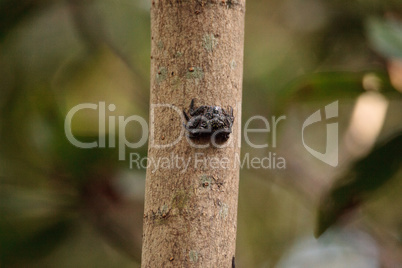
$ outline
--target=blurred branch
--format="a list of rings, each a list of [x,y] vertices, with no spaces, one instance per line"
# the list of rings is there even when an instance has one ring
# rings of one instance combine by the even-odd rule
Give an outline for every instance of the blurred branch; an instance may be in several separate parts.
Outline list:
[[[87,184],[82,194],[85,208],[85,215],[97,230],[109,243],[122,251],[136,261],[140,261],[141,255],[142,228],[143,202],[126,200],[122,197],[120,192],[114,188],[111,177],[100,180],[97,178],[95,182]]]

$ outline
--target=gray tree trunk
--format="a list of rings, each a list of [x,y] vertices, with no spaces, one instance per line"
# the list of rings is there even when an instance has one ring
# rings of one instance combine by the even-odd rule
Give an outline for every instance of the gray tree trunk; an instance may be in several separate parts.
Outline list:
[[[241,109],[244,30],[245,0],[186,0],[154,0],[151,9],[151,100],[150,133],[146,184],[142,262],[142,267],[158,268],[163,267],[231,267],[234,262],[238,197]],[[224,108],[233,107],[235,119],[232,133],[228,141],[219,145],[225,148],[214,147],[212,143],[190,140],[185,136],[183,110],[188,109],[192,99],[195,99],[195,106],[208,105],[216,105]],[[195,148],[194,144],[208,146],[208,148]]]

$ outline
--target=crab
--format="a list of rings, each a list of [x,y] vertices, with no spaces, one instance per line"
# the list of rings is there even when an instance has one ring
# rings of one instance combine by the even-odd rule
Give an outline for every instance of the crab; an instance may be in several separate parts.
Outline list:
[[[233,108],[229,106],[228,112],[224,109],[218,106],[208,106],[204,105],[194,109],[194,99],[192,99],[189,110],[188,109],[189,116],[184,109],[183,113],[187,123],[183,124],[185,128],[189,133],[189,138],[195,138],[212,136],[223,139],[224,141],[228,140],[230,133],[232,133],[232,128],[234,120],[233,112]]]

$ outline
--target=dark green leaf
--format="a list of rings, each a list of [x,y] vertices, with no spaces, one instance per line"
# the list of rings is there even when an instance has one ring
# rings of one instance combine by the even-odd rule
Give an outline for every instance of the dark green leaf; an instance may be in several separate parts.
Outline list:
[[[4,264],[10,263],[16,260],[31,259],[35,259],[40,258],[46,256],[52,252],[70,233],[72,225],[72,222],[67,220],[60,220],[46,228],[36,233],[29,237],[24,237],[18,240],[16,239],[10,240],[6,245],[5,240],[1,241],[1,263]]]
[[[325,72],[312,74],[300,77],[293,82],[285,89],[280,97],[281,101],[278,103],[287,102],[298,102],[323,101],[357,97],[367,90],[363,87],[363,80],[368,77],[375,77],[378,81],[379,90],[384,94],[396,94],[401,95],[391,86],[388,76],[385,72],[377,71],[369,71],[365,72]]]
[[[337,180],[327,195],[324,196],[320,204],[318,215],[318,221],[316,231],[317,238],[331,226],[336,223],[338,219],[344,215],[349,211],[369,197],[369,195],[389,181],[402,165],[402,132],[396,136],[384,143],[377,146],[365,157],[355,163],[349,171]]]
[[[30,189],[26,189],[5,184],[0,184],[0,265],[18,260],[39,258],[51,252],[66,236],[69,232],[75,217],[75,206],[76,199],[68,194],[62,194],[48,190]]]

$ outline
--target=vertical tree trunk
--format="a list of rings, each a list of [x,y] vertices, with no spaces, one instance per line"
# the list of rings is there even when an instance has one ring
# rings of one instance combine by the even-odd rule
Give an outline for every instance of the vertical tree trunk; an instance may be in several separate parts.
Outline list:
[[[234,263],[237,211],[239,169],[242,81],[245,0],[156,0],[152,2],[151,15],[152,46],[151,51],[151,105],[150,132],[146,186],[142,262],[142,267],[158,268],[163,267],[229,267]],[[235,119],[230,139],[218,148],[210,144],[187,139],[184,134],[182,110],[188,109],[192,99],[195,99],[195,106],[206,105],[216,105],[224,108],[233,107]],[[191,143],[207,145],[209,148],[196,148]]]

